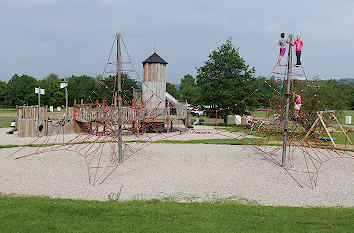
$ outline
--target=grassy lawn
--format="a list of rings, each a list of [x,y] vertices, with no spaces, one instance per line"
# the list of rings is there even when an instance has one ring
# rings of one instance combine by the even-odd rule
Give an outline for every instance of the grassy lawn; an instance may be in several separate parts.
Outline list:
[[[341,124],[345,124],[345,116],[352,116],[352,126],[354,123],[354,110],[348,110],[346,111],[338,112],[336,115],[337,118]]]
[[[354,208],[306,208],[284,207],[270,207],[255,205],[244,205],[228,201],[223,202],[183,203],[156,200],[146,201],[129,201],[125,202],[109,201],[104,202],[63,199],[53,199],[41,197],[26,197],[0,196],[0,232],[7,232],[199,232],[322,232],[351,232],[354,227]]]
[[[9,128],[11,123],[11,121],[0,121],[0,128]]]
[[[336,114],[337,119],[339,120],[341,124],[345,124],[345,116],[352,116],[352,124],[354,124],[353,122],[354,120],[354,111],[352,110],[346,110],[344,111],[338,111]],[[274,114],[266,111],[254,111],[252,114],[253,117],[260,118],[274,119]],[[200,118],[205,120],[205,125],[215,126],[215,118],[209,118],[205,116],[201,116]],[[228,117],[228,126],[232,126],[235,122],[235,120],[234,116],[230,115]],[[224,124],[224,120],[222,119],[217,119],[218,125],[222,126],[226,126]],[[195,119],[198,118],[191,115],[188,116],[192,119]]]
[[[335,142],[337,144],[349,144],[348,140],[347,139],[343,133],[338,131],[335,133],[331,134],[331,136],[332,136],[336,139]],[[353,143],[354,143],[354,133],[352,132],[348,132],[347,134]],[[327,138],[327,135],[323,135],[326,136]]]
[[[10,124],[12,120],[17,120],[16,109],[0,109],[0,128],[4,128],[9,127]],[[52,118],[52,120],[57,120],[61,118],[62,117],[62,113],[60,112],[48,112],[48,117]]]
[[[9,128],[10,124],[12,120],[16,120],[16,109],[0,109],[0,128]]]
[[[269,112],[265,111],[255,111],[252,113],[252,117],[253,116],[257,118],[263,118],[274,119],[274,113],[267,111]]]
[[[190,140],[164,140],[156,142],[156,143],[160,143],[179,144],[211,144],[230,145],[247,145],[258,144],[256,145],[263,144],[258,141],[256,142],[258,143],[253,142],[248,139],[234,139],[231,138],[227,139],[210,139]]]
[[[15,108],[13,109],[0,109],[0,114],[16,113],[16,109]]]

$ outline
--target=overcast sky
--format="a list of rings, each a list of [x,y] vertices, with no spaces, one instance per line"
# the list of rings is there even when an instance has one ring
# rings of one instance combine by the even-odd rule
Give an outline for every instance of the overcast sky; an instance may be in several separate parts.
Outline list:
[[[60,76],[85,74],[95,76],[102,73],[116,32],[121,32],[139,74],[142,69],[141,62],[153,53],[155,43],[159,55],[169,63],[167,67],[167,81],[177,84],[186,73],[196,74],[195,67],[203,64],[209,53],[231,37],[235,47],[240,47],[240,53],[249,65],[256,67],[256,75],[268,76],[274,65],[279,54],[277,44],[281,32],[297,34],[301,34],[304,44],[302,60],[305,69],[310,77],[319,75],[324,78],[354,78],[354,2],[350,0],[325,0],[317,1],[301,0],[293,1],[261,0],[257,1],[225,0],[180,0],[176,1],[158,0],[151,1],[135,0],[0,0],[0,80],[8,81],[13,74],[28,74],[40,80],[53,71]]]

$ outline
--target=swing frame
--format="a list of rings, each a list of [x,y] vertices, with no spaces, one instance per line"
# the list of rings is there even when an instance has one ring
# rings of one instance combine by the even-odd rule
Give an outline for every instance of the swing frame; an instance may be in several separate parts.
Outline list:
[[[304,139],[308,138],[313,130],[315,129],[315,127],[319,121],[320,121],[331,141],[334,147],[336,148],[336,145],[326,125],[324,121],[323,114],[328,113],[329,115],[328,125],[330,125],[333,119],[334,119],[336,123],[337,123],[341,130],[344,134],[351,145],[353,143],[342,126],[338,120],[335,115],[336,111],[334,110],[325,110],[323,111],[317,111],[318,118],[315,121],[307,133]],[[323,135],[323,130],[322,133]]]

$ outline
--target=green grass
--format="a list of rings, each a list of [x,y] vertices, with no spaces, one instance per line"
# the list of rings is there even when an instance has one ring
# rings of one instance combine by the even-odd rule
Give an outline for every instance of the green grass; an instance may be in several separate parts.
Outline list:
[[[307,208],[285,207],[270,207],[255,205],[246,205],[230,202],[203,202],[181,203],[170,201],[153,200],[149,201],[129,201],[125,202],[111,201],[104,202],[63,199],[54,199],[43,197],[28,197],[0,196],[0,232],[7,232],[199,232],[322,232],[351,232],[354,227],[354,208]]]
[[[264,118],[273,119],[274,117],[274,113],[268,111],[264,111],[259,110],[252,112],[252,116],[258,118]]]
[[[210,139],[188,140],[162,140],[154,142],[153,143],[179,144],[203,144],[226,145],[258,145],[275,146],[279,146],[280,144],[273,141],[270,142],[264,139],[258,139],[252,140],[247,138],[237,139],[231,138],[227,138],[229,139]],[[8,148],[25,147],[25,146],[32,147],[45,147],[49,146],[62,145],[61,143],[55,143],[57,144],[50,143],[52,144],[40,144],[18,145],[0,145],[0,149]],[[108,141],[100,142],[93,141],[91,142],[69,143],[67,143],[68,145],[73,144],[100,143],[105,143]],[[126,143],[149,143],[149,141],[133,140],[135,141],[126,141]],[[341,148],[337,148],[337,149],[347,151],[354,151],[354,150],[350,149]],[[340,144],[336,139],[336,144]],[[331,146],[329,141],[328,143],[330,147]],[[312,146],[315,147],[317,146]]]
[[[252,142],[248,139],[233,139],[229,138],[231,139],[209,139],[191,140],[162,140],[155,143],[157,143],[179,144],[213,144],[232,145],[252,145]],[[258,142],[257,145],[259,144]]]
[[[336,140],[335,141],[336,144],[350,144],[345,136],[342,132],[335,132],[337,133],[332,133],[331,135],[333,138],[334,136]],[[354,141],[354,134],[352,133],[347,133],[347,134],[351,140],[353,143]],[[328,137],[328,135],[326,134],[322,136]]]
[[[0,121],[0,128],[10,128],[11,121]]]
[[[16,109],[0,109],[0,114],[3,113],[16,113]]]
[[[354,111],[346,110],[348,111],[342,111],[337,113],[336,116],[338,120],[341,124],[345,124],[345,117],[348,116],[352,116],[352,126],[354,123],[353,124],[354,118]]]

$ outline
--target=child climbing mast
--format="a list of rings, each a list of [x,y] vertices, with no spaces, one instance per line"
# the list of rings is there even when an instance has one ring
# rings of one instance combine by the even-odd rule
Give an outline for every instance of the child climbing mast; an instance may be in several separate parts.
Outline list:
[[[281,33],[281,38],[278,43],[278,45],[280,48],[280,52],[278,60],[277,65],[280,65],[281,60],[284,55],[286,51],[286,44],[290,43],[289,42],[289,41],[285,39],[285,33]]]
[[[301,36],[299,35],[297,35],[297,38],[293,44],[294,45],[296,46],[296,53],[297,61],[296,66],[301,66],[301,60],[300,60],[302,48],[303,46],[303,41],[301,40]]]
[[[300,116],[299,112],[300,114],[301,104],[301,96],[295,93],[293,93],[294,103],[295,101],[294,106],[294,113],[295,117],[300,117]]]

